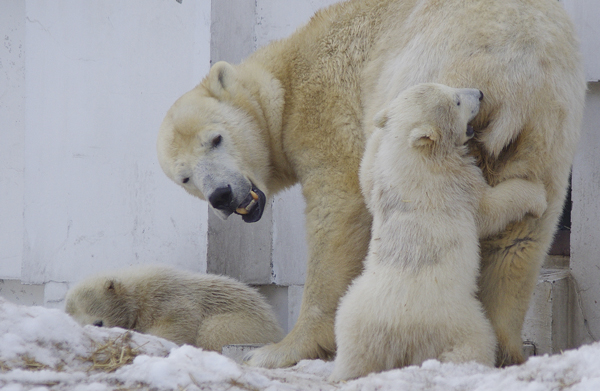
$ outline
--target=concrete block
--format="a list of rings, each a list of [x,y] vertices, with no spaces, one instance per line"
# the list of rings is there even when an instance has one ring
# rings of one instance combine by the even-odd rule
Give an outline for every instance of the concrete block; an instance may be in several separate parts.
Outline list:
[[[308,254],[306,241],[304,209],[305,205],[299,186],[276,195],[267,206],[260,221],[249,224],[242,221],[239,216],[233,215],[223,222],[213,213],[209,211],[208,226],[208,245],[207,272],[228,275],[249,284],[258,285],[276,284],[281,286],[300,285],[304,284]]]
[[[533,350],[527,348],[528,353],[538,355],[559,353],[571,347],[570,333],[571,325],[570,319],[571,285],[569,271],[565,269],[542,269],[538,282],[532,296],[529,310],[526,315],[522,335],[525,345],[534,345]]]
[[[577,310],[581,312],[582,319],[578,319],[578,325],[575,329],[577,346],[582,343],[600,339],[600,307],[598,303],[600,299],[600,204],[597,197],[600,192],[600,183],[598,175],[600,171],[600,161],[598,157],[600,153],[600,83],[588,83],[588,91],[586,97],[586,104],[582,126],[581,138],[574,161],[572,173],[572,192],[571,259],[570,266],[572,278],[577,282]]]
[[[272,224],[271,220],[272,212],[272,207],[268,204],[260,221],[253,223],[244,223],[239,216],[235,215],[230,216],[227,221],[223,221],[210,210],[208,216],[208,232],[207,273],[227,275],[249,284],[258,285],[264,285],[272,283],[272,268],[271,261],[272,239]]]
[[[529,357],[537,355],[536,354],[536,349],[535,345],[532,342],[526,341],[524,342],[523,343],[523,356],[526,361]]]
[[[222,350],[222,354],[227,357],[234,360],[236,363],[241,364],[245,355],[249,352],[260,347],[264,346],[264,344],[234,344],[228,345],[223,346]]]
[[[287,334],[293,328],[298,318],[302,299],[303,289],[302,285],[289,286],[269,285],[257,286],[259,291],[266,299],[273,308],[278,321],[283,330]]]
[[[289,332],[288,327],[288,287],[273,285],[264,285],[257,287],[259,291],[266,299],[271,306],[272,306],[279,324],[285,333]]]
[[[290,189],[276,195],[273,200],[272,253],[273,282],[279,285],[303,285],[305,280],[308,254],[306,236],[305,218],[304,211],[306,206],[299,184]]]
[[[65,305],[65,297],[69,288],[68,283],[64,282],[59,282],[49,281],[44,286],[44,306],[48,308],[54,308],[63,309]]]
[[[8,301],[16,304],[32,306],[33,305],[44,305],[44,285],[26,285],[17,280],[0,280],[0,297],[2,297]]]

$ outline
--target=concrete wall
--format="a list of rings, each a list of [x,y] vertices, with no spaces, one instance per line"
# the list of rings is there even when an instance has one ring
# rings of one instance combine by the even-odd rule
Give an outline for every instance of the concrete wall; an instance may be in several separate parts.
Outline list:
[[[21,0],[4,0],[0,6],[0,39],[2,43],[0,47],[0,141],[0,199],[0,278],[19,279],[21,275],[23,236],[24,160],[25,106],[25,57],[24,52],[25,30],[25,2]]]
[[[304,229],[304,201],[298,186],[275,196],[271,201],[261,220],[253,224],[245,224],[235,215],[226,222],[221,221],[211,213],[209,219],[208,267],[210,272],[222,273],[230,275],[252,284],[276,284],[282,286],[299,285],[303,284],[305,274],[307,254]],[[213,20],[211,32],[212,36],[211,63],[221,60],[238,63],[259,47],[263,46],[274,40],[283,38],[289,35],[299,26],[307,21],[318,9],[335,2],[331,0],[309,1],[283,0],[228,0],[226,1],[213,1],[212,16]],[[255,18],[249,17],[254,12]],[[245,259],[243,263],[238,259]]]
[[[600,5],[597,0],[562,0],[567,11],[572,16],[579,34],[585,64],[586,76],[589,83],[581,138],[574,164],[572,177],[571,254],[570,266],[575,294],[572,300],[571,312],[573,325],[571,335],[573,346],[600,340],[600,205],[597,198],[600,193],[600,22]]]
[[[284,328],[291,328],[298,314],[305,272],[306,250],[304,230],[304,203],[298,187],[276,196],[259,224],[247,225],[239,221],[223,223],[208,215],[206,203],[191,197],[168,181],[157,164],[154,144],[161,119],[175,99],[198,83],[208,70],[211,61],[239,62],[262,44],[287,36],[321,7],[335,1],[280,1],[228,0],[175,2],[162,0],[109,1],[89,4],[70,0],[8,0],[0,3],[0,28],[4,38],[1,56],[2,87],[0,121],[3,142],[0,146],[1,191],[0,294],[16,302],[60,307],[68,287],[88,274],[135,264],[162,261],[192,270],[225,273],[257,285],[277,305]]]
[[[248,283],[260,286],[260,290],[275,305],[278,317],[285,330],[290,330],[297,318],[301,301],[306,268],[307,255],[304,212],[305,204],[298,185],[273,197],[259,222],[251,224],[243,223],[237,215],[223,222],[210,211],[208,238],[208,272],[226,274]],[[214,0],[212,11],[212,32],[211,63],[221,60],[238,63],[258,48],[274,40],[286,37],[313,15],[315,11],[337,1],[331,0],[256,0]],[[254,19],[248,16],[254,14]]]
[[[600,204],[597,199],[600,191],[600,83],[588,83],[589,90],[587,96],[582,136],[573,168],[572,185],[572,202],[571,255],[571,272],[576,284],[577,297],[575,303],[576,309],[582,313],[582,318],[575,325],[575,341],[576,345],[594,340],[600,340]]]
[[[581,43],[581,49],[584,56],[585,71],[587,80],[592,82],[596,82],[600,81],[600,3],[596,0],[559,0],[563,5],[574,21]]]
[[[85,2],[72,0],[50,1],[10,1],[0,2],[0,13],[3,42],[1,71],[7,75],[7,91],[2,93],[2,138],[0,160],[2,187],[1,215],[2,219],[0,278],[21,280],[27,284],[45,284],[44,303],[59,306],[69,284],[91,273],[140,263],[167,262],[189,270],[206,271],[207,205],[188,195],[168,180],[158,165],[155,152],[156,134],[166,111],[175,99],[198,83],[209,68],[210,28],[210,2],[152,0]]]
[[[156,0],[108,1],[89,3],[72,0],[3,0],[0,4],[0,200],[0,295],[21,303],[60,306],[68,285],[90,273],[132,264],[162,261],[187,269],[228,274],[259,286],[275,305],[284,328],[291,329],[300,307],[307,255],[304,228],[304,202],[298,186],[275,196],[259,224],[246,224],[234,216],[224,224],[208,211],[206,203],[190,196],[166,178],[157,164],[154,144],[157,131],[165,112],[175,99],[198,83],[208,70],[210,62],[225,60],[236,63],[270,41],[288,36],[317,10],[335,0],[211,0],[192,1]],[[573,302],[581,321],[575,324],[574,337],[581,343],[600,338],[600,263],[598,259],[600,238],[600,209],[595,196],[599,193],[600,105],[600,8],[595,0],[560,0],[576,22],[582,42],[589,88],[581,145],[573,169],[573,203],[571,251],[571,269],[578,296]]]

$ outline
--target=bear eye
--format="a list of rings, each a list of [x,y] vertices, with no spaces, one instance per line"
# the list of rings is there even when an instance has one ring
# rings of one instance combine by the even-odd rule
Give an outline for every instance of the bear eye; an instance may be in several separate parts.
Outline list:
[[[93,325],[99,327],[103,327],[103,321],[101,320],[99,320],[95,322],[94,321]]]
[[[190,178],[188,177],[182,179],[182,183],[188,183],[188,182]]]
[[[458,105],[456,106],[460,106],[461,103],[460,100],[457,100],[456,104]]]
[[[220,135],[216,135],[212,140],[212,146],[213,148],[217,147],[221,144],[222,140],[222,136]]]

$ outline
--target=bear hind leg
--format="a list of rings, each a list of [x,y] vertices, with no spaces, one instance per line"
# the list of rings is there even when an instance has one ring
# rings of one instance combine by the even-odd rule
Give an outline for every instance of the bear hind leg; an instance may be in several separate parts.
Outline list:
[[[303,183],[307,206],[306,221],[310,251],[303,297],[299,317],[293,329],[281,342],[254,350],[248,354],[246,363],[252,366],[275,368],[290,366],[304,359],[331,359],[335,353],[334,320],[339,299],[344,295],[350,282],[362,272],[362,262],[367,252],[370,235],[371,217],[366,208],[358,189],[349,189],[333,188],[328,179],[339,175],[324,175],[314,183]],[[318,188],[326,194],[322,197],[310,197],[307,188]]]
[[[404,360],[399,360],[396,356],[400,355],[403,349],[399,346],[393,347],[394,343],[387,343],[389,338],[381,337],[375,333],[369,336],[362,336],[362,338],[352,338],[352,341],[346,340],[338,349],[334,370],[329,378],[330,381],[345,381],[365,376],[371,373],[376,373],[404,366]]]
[[[552,236],[552,230],[547,228],[547,232],[540,232],[541,228],[530,219],[526,219],[514,225],[501,236],[487,241],[482,241],[482,266],[479,281],[480,292],[479,297],[493,326],[498,342],[496,365],[505,366],[523,363],[521,332],[524,320],[540,269]],[[544,234],[544,243],[539,239],[539,234]]]
[[[224,345],[235,344],[265,344],[277,342],[283,337],[282,332],[279,326],[267,320],[261,319],[254,314],[248,314],[241,312],[233,312],[214,315],[205,318],[199,328],[196,339],[196,346],[209,350],[221,352]]]
[[[443,362],[462,363],[470,362],[474,361],[481,364],[489,366],[494,366],[496,357],[496,337],[489,321],[481,313],[481,318],[479,322],[471,323],[468,331],[460,341],[440,354],[439,360]],[[474,331],[472,325],[480,325]]]

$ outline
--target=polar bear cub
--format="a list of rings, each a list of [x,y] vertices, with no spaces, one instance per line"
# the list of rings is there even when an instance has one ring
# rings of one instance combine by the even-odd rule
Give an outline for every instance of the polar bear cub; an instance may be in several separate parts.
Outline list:
[[[539,217],[546,208],[546,195],[543,185],[520,179],[510,179],[492,188],[486,182],[465,144],[475,133],[468,124],[478,113],[483,94],[478,89],[458,89],[438,84],[418,84],[406,90],[391,102],[390,106],[376,117],[377,129],[368,140],[360,171],[361,186],[368,207],[373,216],[372,234],[364,272],[353,282],[340,302],[335,322],[337,354],[331,380],[345,380],[376,372],[409,365],[418,365],[427,359],[456,362],[474,361],[490,366],[494,364],[496,341],[492,327],[476,297],[479,262],[479,238],[500,232],[511,222],[523,218],[527,212]]]
[[[222,276],[179,271],[169,267],[153,265],[129,268],[102,275],[93,276],[79,283],[67,293],[65,310],[82,325],[90,324],[108,327],[120,327],[165,338],[179,344],[188,344],[208,350],[221,351],[223,345],[251,343],[273,343],[283,339],[283,333],[271,308],[257,291],[234,279]]]

